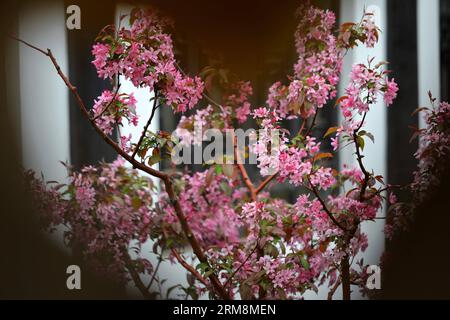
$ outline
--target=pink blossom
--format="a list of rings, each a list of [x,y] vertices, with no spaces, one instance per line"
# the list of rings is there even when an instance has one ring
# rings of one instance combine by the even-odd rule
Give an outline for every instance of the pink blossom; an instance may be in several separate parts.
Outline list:
[[[387,106],[391,105],[392,104],[394,99],[396,98],[398,90],[398,86],[394,80],[393,78],[390,82],[387,78],[386,83],[386,91],[384,96],[384,100]]]

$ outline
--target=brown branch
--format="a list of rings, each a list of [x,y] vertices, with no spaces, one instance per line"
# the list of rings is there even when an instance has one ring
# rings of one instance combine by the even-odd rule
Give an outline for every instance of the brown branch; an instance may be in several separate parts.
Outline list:
[[[26,45],[40,52],[50,58],[58,74],[64,82],[71,92],[76,100],[82,114],[90,121],[92,126],[103,139],[107,143],[121,156],[136,168],[153,176],[161,179],[164,183],[167,193],[182,227],[183,231],[187,238],[193,250],[200,262],[208,263],[202,248],[193,234],[189,226],[179,203],[174,192],[172,184],[170,179],[170,175],[147,166],[137,161],[121,149],[121,147],[101,130],[90,116],[89,112],[86,107],[77,90],[62,71],[50,49],[47,49],[47,52],[16,38],[15,38]],[[223,287],[216,275],[213,272],[209,277],[216,291],[222,299],[229,299],[230,297],[228,293]],[[135,275],[131,274],[134,279]]]
[[[329,292],[327,296],[328,301],[333,299],[333,296],[337,289],[340,285],[342,280],[338,279],[333,287]]]
[[[48,56],[48,53],[45,51],[27,42],[12,35],[10,35],[11,38],[22,43],[35,50],[36,50],[45,55]]]
[[[149,290],[151,287],[153,283],[156,278],[158,272],[161,264],[163,260],[163,254],[165,249],[165,245],[164,244],[161,248],[161,253],[158,259],[158,262],[154,271],[152,277],[147,286],[147,290]]]
[[[255,190],[256,194],[260,193],[278,174],[278,172],[274,174],[265,179]]]
[[[358,132],[362,127],[366,118],[367,112],[365,112],[361,122],[359,126],[353,132],[353,138],[355,146],[357,159],[360,169],[364,175],[364,179],[362,183],[360,192],[359,197],[359,201],[362,202],[368,199],[365,199],[365,195],[369,180],[371,175],[366,169],[362,160],[362,156],[360,150],[360,146],[358,142]],[[348,254],[345,254],[341,260],[340,267],[340,275],[342,286],[343,300],[351,300],[351,290],[350,267],[350,263]],[[345,241],[344,240],[343,251],[347,250],[351,240],[354,236],[358,228],[361,220],[357,218],[354,222],[352,228],[346,232]]]
[[[250,194],[252,201],[256,201],[257,197],[257,193],[255,188],[250,178],[249,177],[247,172],[239,156],[239,152],[237,142],[237,137],[234,137],[234,156],[236,161],[236,165],[238,169],[240,172],[242,178],[250,193]]]
[[[186,262],[176,250],[175,248],[171,248],[171,251],[174,256],[181,265],[188,271],[199,281],[206,287],[209,287],[210,285],[202,275],[189,264]]]
[[[171,247],[171,251],[174,256],[180,264],[204,285],[209,288],[210,287],[210,283],[208,283],[206,279],[194,268],[184,260],[180,253],[173,247]],[[164,236],[167,240],[168,236],[167,230],[163,229],[162,231]]]
[[[343,296],[343,300],[350,300],[351,298],[351,292],[350,271],[350,266],[349,259],[348,255],[345,255],[341,260],[341,268],[340,273],[341,271],[342,290]]]
[[[128,253],[125,253],[126,257],[126,267],[129,272],[131,276],[133,281],[138,289],[141,293],[143,297],[147,299],[151,299],[152,297],[147,288],[142,281],[138,273],[134,268],[132,265],[131,260],[129,257]]]
[[[208,261],[198,241],[194,235],[183,213],[179,202],[177,199],[169,176],[166,176],[163,180],[165,187],[167,193],[175,210],[177,216],[180,222],[182,229],[190,244],[194,252],[201,263],[205,263],[209,265]],[[231,299],[227,291],[226,291],[218,278],[215,273],[211,273],[209,277],[214,287],[221,298],[226,300]]]
[[[154,93],[154,100],[151,114],[143,130],[139,140],[132,155],[133,160],[134,159],[145,137],[147,131],[154,117],[157,106],[156,104],[158,99],[158,92],[155,88]]]
[[[370,174],[366,169],[363,163],[362,158],[363,158],[360,151],[360,146],[358,142],[358,133],[359,131],[362,127],[366,117],[367,113],[367,111],[364,115],[362,120],[360,124],[357,129],[354,130],[353,134],[353,138],[355,145],[357,160],[358,163],[360,168],[364,175],[364,179],[361,188],[359,198],[360,201],[364,201],[365,193],[368,185],[368,181],[369,181],[371,175]]]
[[[314,127],[315,127],[316,122],[318,113],[319,113],[319,109],[317,108],[316,107],[316,111],[313,118],[312,122],[310,126],[305,134],[305,137],[309,135]]]
[[[231,274],[227,280],[224,285],[224,287],[227,287],[228,284],[233,278],[242,268],[249,259],[258,248],[259,246],[259,238],[255,246],[247,256],[245,259],[235,271]]]
[[[116,88],[115,93],[113,97],[109,103],[105,107],[101,112],[101,113],[94,117],[93,119],[94,121],[98,119],[99,118],[104,115],[104,114],[109,108],[115,100],[118,94],[121,84],[119,83]]]
[[[339,227],[342,231],[346,232],[346,228],[343,227],[336,219],[331,211],[329,210],[324,201],[320,196],[319,193],[315,187],[310,183],[310,189],[314,194],[318,200],[321,204],[324,210],[335,225]]]
[[[302,134],[304,129],[306,125],[306,121],[307,123],[306,119],[303,119],[302,123],[298,132],[297,135],[300,134]]]

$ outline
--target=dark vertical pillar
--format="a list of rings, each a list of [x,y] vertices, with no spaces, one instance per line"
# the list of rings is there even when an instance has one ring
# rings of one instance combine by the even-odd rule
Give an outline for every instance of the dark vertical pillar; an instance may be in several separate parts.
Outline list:
[[[408,126],[413,125],[418,126],[418,116],[410,116],[418,106],[418,82],[417,49],[417,6],[415,0],[387,0],[388,10],[388,59],[390,63],[389,67],[392,71],[392,75],[398,83],[400,90],[397,98],[394,104],[388,109],[388,182],[392,184],[405,184],[411,181],[412,177],[412,173],[416,167],[416,162],[413,155],[417,148],[417,141],[409,143],[412,133]]]
[[[95,98],[99,96],[104,89],[111,87],[107,81],[98,78],[94,67],[91,62],[93,59],[91,52],[92,45],[98,33],[104,26],[114,23],[114,13],[115,3],[111,2],[107,4],[102,2],[80,0],[78,1],[66,1],[66,6],[74,4],[79,6],[81,10],[81,30],[68,30],[69,76],[74,85],[78,88],[79,93],[87,107],[91,107]],[[71,155],[72,163],[76,168],[88,164],[94,164],[101,160],[109,161],[114,160],[116,156],[114,152],[99,136],[92,128],[89,122],[82,116],[74,99],[71,96],[70,105],[70,125]]]

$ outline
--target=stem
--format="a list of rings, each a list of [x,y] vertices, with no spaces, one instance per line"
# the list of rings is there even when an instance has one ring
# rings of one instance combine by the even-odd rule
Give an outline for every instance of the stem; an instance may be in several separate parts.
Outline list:
[[[140,138],[138,142],[132,155],[133,160],[134,159],[144,139],[149,126],[150,126],[151,123],[155,114],[157,108],[156,104],[158,99],[158,92],[155,88],[154,95],[155,93],[154,98],[151,115],[150,116],[143,130]]]
[[[257,249],[259,245],[259,240],[258,240],[255,246],[247,256],[246,258],[240,265],[230,276],[225,283],[224,286],[225,287],[227,286],[230,281],[231,283],[231,281],[235,275],[245,264]]]
[[[317,116],[319,111],[319,109],[316,109],[316,111],[314,115],[313,119],[309,128],[305,134],[305,137],[309,135],[314,127],[316,123]]]
[[[335,284],[328,294],[327,298],[328,300],[332,300],[333,296],[337,289],[340,285],[341,284],[341,280],[339,279],[338,278]]]
[[[126,257],[126,267],[130,274],[134,283],[144,298],[148,299],[152,298],[147,288],[142,281],[138,273],[134,268],[131,263],[131,260],[127,252],[125,253]]]
[[[362,183],[360,192],[359,197],[359,201],[362,202],[366,200],[365,195],[369,180],[371,176],[369,172],[366,169],[362,160],[362,156],[360,151],[360,147],[357,139],[359,130],[361,129],[365,120],[367,113],[364,113],[363,119],[357,129],[354,130],[353,135],[353,139],[355,144],[357,160],[360,168],[364,175],[364,179]],[[347,253],[341,260],[341,276],[343,299],[346,300],[350,300],[351,296],[350,266],[349,257]],[[344,243],[343,250],[347,250],[348,247],[351,240],[354,236],[359,227],[360,221],[359,219],[356,219],[353,224],[353,228],[348,231],[346,238]]]
[[[158,272],[160,266],[163,260],[163,253],[165,249],[165,245],[163,245],[161,249],[161,253],[159,257],[157,265],[154,272],[153,273],[152,277],[148,285],[147,286],[147,290],[149,290],[155,279]]]
[[[209,287],[210,285],[201,274],[185,261],[181,256],[176,250],[175,248],[171,248],[172,253],[179,263],[196,278],[206,287]]]
[[[310,185],[311,189],[316,197],[318,199],[322,206],[324,211],[326,212],[328,216],[336,226],[340,228],[342,231],[346,232],[346,228],[343,227],[336,219],[333,214],[327,207],[323,199],[321,198],[319,193],[315,187],[311,184]]]
[[[104,114],[109,108],[115,100],[116,98],[121,85],[122,84],[118,83],[115,93],[113,97],[109,103],[105,107],[101,112],[101,113],[94,117],[93,119],[94,121],[98,119],[99,118],[104,115]]]
[[[209,265],[208,261],[204,253],[202,248],[193,233],[183,213],[180,205],[177,199],[169,176],[166,176],[163,180],[165,187],[167,193],[178,218],[180,222],[182,229],[190,244],[194,252],[201,263],[205,263]],[[224,288],[220,281],[217,277],[215,273],[211,273],[209,277],[214,287],[221,298],[226,300],[230,299],[228,292]]]
[[[241,174],[242,178],[250,193],[250,194],[252,201],[256,201],[257,199],[257,193],[253,184],[250,178],[249,177],[247,172],[244,166],[241,162],[239,155],[239,153],[237,143],[237,139],[235,136],[234,141],[234,154],[236,161],[236,165]]]
[[[350,300],[351,298],[351,292],[350,285],[351,287],[350,276],[350,268],[349,259],[348,255],[346,255],[342,258],[341,263],[341,278],[342,286],[343,300]]]
[[[256,193],[257,194],[261,192],[277,175],[279,173],[275,173],[267,178],[257,187],[255,191]]]
[[[195,277],[199,281],[206,287],[210,287],[210,283],[208,283],[206,279],[195,269],[189,264],[185,261],[181,255],[176,249],[175,247],[171,247],[171,251],[174,256],[181,265]],[[167,232],[164,228],[162,231],[165,238],[167,238]]]

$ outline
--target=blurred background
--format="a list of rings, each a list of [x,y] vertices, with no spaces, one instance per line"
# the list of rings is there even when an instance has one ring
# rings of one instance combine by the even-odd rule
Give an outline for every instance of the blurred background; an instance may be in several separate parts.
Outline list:
[[[227,68],[242,79],[251,81],[254,87],[253,106],[264,104],[269,86],[289,74],[296,59],[293,39],[296,23],[294,12],[300,1],[202,1],[151,0],[138,2],[106,1],[40,1],[2,3],[0,68],[1,122],[2,152],[1,163],[0,280],[0,298],[115,298],[136,297],[134,289],[115,286],[100,277],[83,272],[83,289],[70,291],[66,287],[66,267],[71,264],[83,264],[64,248],[60,230],[50,238],[36,231],[31,208],[20,192],[21,169],[26,168],[41,172],[47,180],[66,181],[66,171],[59,161],[66,161],[77,167],[115,159],[115,154],[96,134],[80,113],[69,93],[47,58],[7,37],[14,35],[41,48],[50,48],[64,71],[77,87],[87,106],[110,84],[98,78],[92,64],[91,47],[100,29],[117,21],[119,17],[137,5],[153,5],[175,20],[174,40],[177,58],[188,73],[195,74],[208,64]],[[374,106],[367,120],[368,130],[376,136],[376,142],[365,149],[367,167],[384,176],[389,184],[405,184],[410,182],[417,163],[413,156],[418,142],[410,143],[411,126],[424,126],[419,116],[410,114],[419,106],[428,106],[428,90],[438,99],[448,100],[450,92],[450,0],[322,0],[315,3],[336,12],[339,23],[359,20],[364,9],[375,12],[377,23],[382,30],[379,44],[373,49],[359,48],[346,57],[341,88],[345,87],[345,77],[353,63],[365,62],[370,55],[379,60],[387,60],[400,89],[396,102],[388,109],[380,105]],[[378,264],[386,247],[390,252],[380,297],[391,298],[450,298],[449,277],[443,269],[449,258],[447,247],[449,243],[447,190],[444,186],[433,207],[423,208],[423,220],[419,217],[414,230],[407,236],[393,243],[386,244],[382,232],[383,220],[363,226],[369,235],[370,245],[364,256],[367,263]],[[160,108],[158,116],[159,122],[152,124],[152,130],[162,129],[171,132],[175,127],[178,119],[169,108]],[[327,108],[319,115],[317,134],[340,120],[335,108]],[[67,7],[77,4],[81,13],[81,28],[70,30],[66,27]],[[168,265],[161,269],[169,284],[185,282],[185,274]],[[282,185],[273,190],[277,195],[293,200],[298,191]],[[335,160],[335,167],[351,162],[352,154],[343,150]],[[325,298],[327,290],[321,287],[318,294],[311,292],[306,298]],[[140,104],[147,102],[151,92],[138,92]],[[287,123],[288,128],[295,129],[296,123]],[[357,299],[361,296],[355,291],[352,297]],[[126,83],[121,90],[130,91]]]

